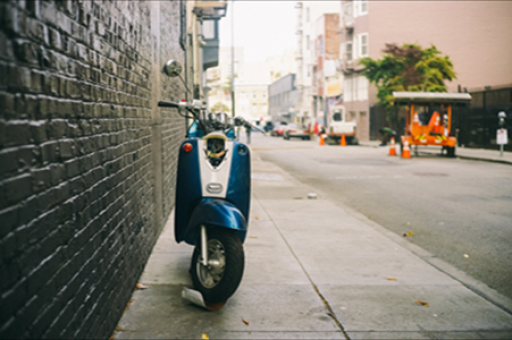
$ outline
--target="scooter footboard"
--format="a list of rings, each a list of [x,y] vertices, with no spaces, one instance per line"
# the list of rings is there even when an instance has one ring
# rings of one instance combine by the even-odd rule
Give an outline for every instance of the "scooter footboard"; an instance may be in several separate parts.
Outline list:
[[[245,239],[247,230],[247,221],[239,209],[234,205],[225,200],[217,199],[203,199],[195,208],[191,215],[185,234],[184,242],[193,245],[200,235],[200,226],[203,225],[221,227],[235,230],[237,235],[243,244]]]

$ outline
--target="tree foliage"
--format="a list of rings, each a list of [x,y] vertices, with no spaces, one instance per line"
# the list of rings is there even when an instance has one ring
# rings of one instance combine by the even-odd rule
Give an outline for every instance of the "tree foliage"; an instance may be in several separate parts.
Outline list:
[[[225,94],[230,93],[231,93],[231,84],[232,80],[230,76],[229,78],[226,79],[222,88]],[[236,72],[234,75],[234,78],[237,78],[238,76],[238,74]]]
[[[453,69],[453,64],[448,56],[442,56],[440,51],[433,44],[428,48],[424,49],[420,46],[415,44],[404,44],[401,46],[394,44],[386,44],[383,58],[375,60],[368,57],[361,59],[359,63],[364,66],[363,75],[372,83],[376,86],[378,91],[377,96],[381,105],[383,105],[388,113],[388,118],[392,121],[396,120],[389,115],[396,115],[396,109],[393,108],[392,95],[393,91],[430,92],[446,92],[445,79],[450,81],[457,77]]]
[[[213,112],[229,112],[231,111],[230,108],[221,102],[217,102],[211,107],[210,111]]]

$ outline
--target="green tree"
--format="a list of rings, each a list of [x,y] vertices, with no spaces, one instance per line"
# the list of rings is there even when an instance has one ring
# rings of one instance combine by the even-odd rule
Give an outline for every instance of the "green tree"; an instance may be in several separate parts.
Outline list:
[[[428,48],[424,49],[420,46],[415,44],[404,44],[401,46],[394,44],[386,44],[383,58],[375,60],[368,57],[362,59],[358,62],[364,66],[363,75],[372,83],[376,86],[378,91],[377,96],[381,105],[385,107],[388,120],[394,126],[397,122],[397,108],[393,106],[393,100],[392,92],[396,91],[427,92],[446,92],[445,80],[451,80],[457,77],[453,69],[453,64],[448,56],[442,56],[440,51],[433,45]]]
[[[231,93],[231,77],[230,77],[228,78],[227,78],[222,88],[223,88],[224,93]],[[234,75],[234,78],[237,78],[238,76],[238,74],[236,72]]]
[[[210,111],[213,112],[231,112],[230,108],[224,104],[220,102],[217,102],[212,106]]]

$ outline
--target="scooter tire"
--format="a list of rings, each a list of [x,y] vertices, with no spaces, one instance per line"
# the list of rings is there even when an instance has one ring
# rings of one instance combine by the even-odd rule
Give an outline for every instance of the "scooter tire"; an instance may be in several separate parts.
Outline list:
[[[221,228],[208,229],[208,243],[213,240],[218,241],[223,247],[225,259],[225,265],[223,274],[219,282],[213,287],[209,288],[204,286],[199,277],[202,264],[200,263],[201,255],[201,245],[199,244],[195,247],[192,258],[191,271],[191,276],[194,288],[200,292],[207,303],[220,303],[224,302],[234,294],[240,283],[243,275],[244,267],[244,255],[243,246],[238,236],[232,230]]]

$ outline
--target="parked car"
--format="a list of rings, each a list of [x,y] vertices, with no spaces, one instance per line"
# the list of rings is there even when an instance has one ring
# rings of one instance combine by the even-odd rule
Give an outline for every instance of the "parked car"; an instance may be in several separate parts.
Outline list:
[[[275,126],[271,131],[271,136],[283,136],[285,128],[286,128],[287,124],[288,123],[282,122],[280,124]]]
[[[269,132],[273,130],[274,126],[272,122],[273,121],[267,121],[264,126],[264,130],[267,132]]]
[[[298,125],[294,124],[289,124],[289,126],[288,124],[284,130],[283,135],[283,136],[285,140],[289,140],[291,137],[300,138],[303,140],[310,140],[310,127],[299,127]]]

